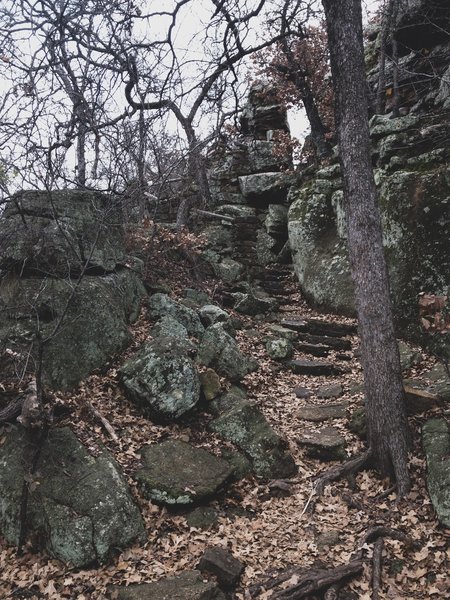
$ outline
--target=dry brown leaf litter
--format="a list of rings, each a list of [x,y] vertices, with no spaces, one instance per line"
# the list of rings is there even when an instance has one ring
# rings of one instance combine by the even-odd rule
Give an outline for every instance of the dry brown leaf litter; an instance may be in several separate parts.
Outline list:
[[[211,504],[219,513],[217,525],[207,532],[189,528],[184,514],[172,512],[141,498],[131,475],[139,463],[139,447],[175,436],[218,453],[225,443],[206,431],[207,413],[201,413],[184,423],[168,426],[156,425],[141,416],[136,407],[127,400],[118,384],[117,368],[124,356],[103,375],[94,375],[84,382],[76,393],[55,395],[55,401],[69,407],[72,412],[57,424],[71,426],[85,445],[93,452],[97,451],[99,442],[105,444],[121,465],[128,479],[132,492],[142,511],[147,531],[147,542],[144,547],[132,547],[123,552],[110,564],[97,569],[72,569],[41,554],[29,552],[19,559],[13,548],[0,541],[0,598],[43,598],[104,599],[107,585],[147,582],[187,569],[194,568],[207,545],[223,545],[246,564],[246,569],[236,595],[237,600],[246,600],[248,588],[267,574],[292,565],[310,566],[318,561],[329,566],[345,563],[349,560],[364,532],[375,525],[384,525],[406,532],[418,543],[418,550],[406,549],[400,541],[385,540],[382,599],[449,598],[449,574],[450,556],[448,533],[437,524],[425,486],[425,462],[419,442],[419,428],[425,416],[412,418],[415,446],[411,458],[413,488],[407,499],[397,503],[395,492],[380,498],[390,483],[378,479],[373,472],[363,471],[350,481],[341,481],[329,486],[311,514],[304,510],[310,496],[314,477],[331,465],[307,458],[296,442],[300,428],[320,428],[320,424],[306,423],[298,418],[298,408],[306,402],[295,397],[294,387],[301,385],[314,392],[319,386],[341,383],[345,392],[337,401],[349,401],[349,409],[360,404],[362,393],[350,395],[351,388],[361,381],[361,370],[356,360],[344,364],[352,366],[350,373],[336,377],[318,377],[298,376],[268,358],[264,348],[263,338],[268,324],[243,318],[245,328],[237,336],[242,349],[258,359],[259,369],[244,379],[249,398],[257,402],[274,428],[286,438],[299,470],[290,487],[290,495],[277,494],[266,482],[250,478],[233,485]],[[348,586],[362,600],[371,598],[371,569],[367,566],[361,576]],[[89,400],[110,422],[120,437],[118,444],[111,440],[86,406]],[[134,329],[134,342],[125,354],[130,355],[147,338],[150,327],[144,312]],[[363,444],[350,433],[344,419],[332,421],[346,438],[348,454],[360,452]],[[283,309],[283,317],[319,316],[301,302]],[[321,546],[321,533],[338,532],[337,544]],[[324,404],[328,402],[313,397],[307,403]],[[367,545],[366,556],[371,557],[372,547]],[[260,598],[270,598],[270,594],[261,593]],[[296,358],[309,357],[297,353]]]

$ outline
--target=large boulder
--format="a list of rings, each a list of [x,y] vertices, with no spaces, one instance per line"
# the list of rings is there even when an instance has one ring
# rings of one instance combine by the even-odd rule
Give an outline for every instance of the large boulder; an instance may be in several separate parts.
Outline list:
[[[11,274],[4,278],[0,285],[0,340],[4,346],[14,351],[20,362],[32,369],[39,350],[35,331],[39,328],[42,339],[47,339],[43,352],[43,378],[45,383],[54,389],[71,389],[95,369],[101,367],[116,353],[122,350],[131,340],[127,325],[138,317],[140,299],[146,294],[142,284],[134,272],[124,269],[102,276],[84,276],[79,282],[66,278],[62,279],[33,277],[23,278]],[[29,360],[30,350],[33,360]]]
[[[145,344],[136,355],[130,358],[119,370],[121,380],[127,394],[142,410],[145,415],[155,420],[163,422],[178,419],[194,407],[200,398],[200,383],[198,373],[194,363],[186,354],[186,349],[177,337],[160,337]]]
[[[138,275],[140,262],[126,256],[118,208],[110,197],[95,192],[64,190],[51,192],[30,191],[17,193],[7,204],[0,218],[0,269],[4,271],[0,284],[0,339],[3,347],[12,350],[20,363],[18,370],[37,369],[39,338],[45,341],[43,349],[43,378],[46,385],[59,389],[70,389],[95,369],[103,366],[114,354],[123,349],[130,339],[127,324],[137,318],[140,300],[146,293]]]
[[[101,449],[99,455],[93,456],[68,428],[50,430],[44,441],[29,493],[27,514],[29,533],[39,540],[50,555],[76,567],[83,567],[97,562],[103,563],[115,552],[144,537],[144,524],[138,509],[134,503],[125,480],[117,464],[105,449]],[[26,430],[20,427],[13,427],[5,434],[5,441],[0,447],[0,532],[10,543],[18,544],[20,532],[20,514],[23,480],[27,478],[36,449],[34,440]]]
[[[158,444],[146,445],[140,450],[143,466],[135,472],[135,477],[142,489],[143,495],[148,499],[165,504],[182,506],[199,503],[212,497],[230,480],[233,470],[227,461],[217,457],[202,448],[197,448],[185,442],[175,439],[170,439]]]
[[[84,271],[88,273],[103,273],[113,271],[117,265],[125,260],[122,228],[118,225],[120,221],[117,205],[114,205],[110,197],[94,192],[75,190],[63,190],[59,191],[29,191],[17,193],[7,204],[0,220],[0,269],[41,276],[76,276]]]
[[[257,367],[254,360],[244,355],[239,348],[235,340],[225,331],[222,323],[217,323],[207,328],[202,338],[197,358],[198,362],[203,365],[211,367],[221,375],[227,377],[232,381],[238,381]]]

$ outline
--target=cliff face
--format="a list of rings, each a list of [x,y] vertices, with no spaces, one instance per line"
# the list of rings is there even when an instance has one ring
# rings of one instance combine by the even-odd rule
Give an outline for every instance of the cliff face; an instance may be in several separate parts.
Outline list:
[[[428,3],[414,2],[401,19],[396,35],[399,40],[400,117],[392,118],[392,114],[373,116],[370,123],[373,146],[373,161],[384,230],[384,244],[390,275],[395,318],[399,333],[413,337],[419,335],[418,293],[446,294],[450,283],[450,258],[448,250],[450,235],[450,172],[449,168],[450,112],[450,55],[449,34],[445,39],[437,24],[446,22],[450,15],[450,9],[439,2]],[[289,237],[296,274],[304,294],[313,304],[348,314],[354,313],[352,286],[346,249],[346,230],[339,167],[337,157],[334,163],[316,171],[314,175],[290,188]],[[369,84],[375,96],[378,77],[376,60],[376,38],[367,51]],[[434,39],[419,17],[432,3],[436,18]],[[386,75],[386,95],[388,112],[392,93],[392,64],[388,64]],[[419,38],[428,44],[427,48],[414,49]]]

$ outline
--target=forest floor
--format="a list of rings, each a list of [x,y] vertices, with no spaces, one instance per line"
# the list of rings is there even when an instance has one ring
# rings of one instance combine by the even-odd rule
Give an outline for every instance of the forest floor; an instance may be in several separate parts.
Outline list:
[[[383,526],[405,533],[415,542],[414,546],[386,537],[384,545],[380,599],[449,598],[450,553],[448,533],[437,523],[425,484],[425,461],[420,442],[420,428],[425,419],[443,411],[438,408],[410,419],[414,443],[410,458],[412,489],[407,498],[398,502],[395,491],[389,491],[390,483],[377,477],[375,472],[364,470],[351,477],[328,485],[320,498],[311,498],[315,476],[338,464],[308,458],[297,442],[299,431],[316,426],[299,419],[298,410],[305,402],[295,396],[294,387],[303,386],[314,392],[319,386],[340,383],[345,391],[337,402],[348,401],[348,413],[362,402],[362,391],[354,391],[362,381],[361,368],[353,352],[348,374],[331,377],[296,376],[285,365],[272,361],[267,355],[263,339],[268,327],[268,321],[240,317],[244,324],[237,337],[242,349],[257,359],[260,368],[241,381],[250,399],[256,402],[276,431],[285,437],[298,468],[297,477],[280,485],[250,477],[232,485],[209,504],[217,511],[218,521],[208,530],[190,528],[183,512],[175,512],[147,501],[141,497],[131,476],[138,464],[140,446],[170,437],[177,437],[218,454],[224,443],[207,430],[208,412],[197,411],[185,421],[167,426],[157,425],[142,417],[136,407],[127,400],[119,384],[117,368],[148,336],[150,324],[144,307],[139,321],[133,326],[134,342],[105,372],[92,375],[72,394],[53,394],[51,401],[69,406],[72,412],[56,425],[72,427],[86,446],[95,450],[100,441],[108,448],[122,467],[145,520],[147,544],[126,549],[107,565],[90,569],[73,569],[30,548],[19,558],[14,548],[0,540],[0,598],[68,598],[80,600],[107,598],[107,585],[147,582],[195,567],[207,546],[223,546],[245,564],[245,571],[233,596],[237,600],[272,597],[270,591],[260,590],[256,596],[249,594],[253,585],[278,571],[294,565],[331,567],[349,562],[368,530],[376,526]],[[366,600],[372,598],[371,586],[373,545],[365,544],[362,551],[366,560],[362,573],[350,581],[346,588],[346,598]],[[336,316],[316,313],[306,306],[298,294],[291,297],[291,305],[284,306],[279,318],[301,318],[315,316],[319,319],[350,322]],[[358,455],[363,449],[363,443],[348,430],[348,418],[332,421],[346,439],[348,456]],[[119,442],[113,442],[88,408],[89,401],[109,420],[119,437]],[[326,404],[330,400],[320,400],[313,395],[307,403]],[[429,368],[434,359],[428,356],[423,364]],[[209,291],[213,295],[215,282],[210,282]],[[358,341],[353,337],[352,348],[357,349]],[[306,358],[297,352],[296,358]]]

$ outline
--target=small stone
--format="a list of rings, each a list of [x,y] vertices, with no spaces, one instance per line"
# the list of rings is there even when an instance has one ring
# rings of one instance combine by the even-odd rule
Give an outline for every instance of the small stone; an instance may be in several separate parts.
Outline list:
[[[293,353],[293,347],[291,342],[287,339],[281,338],[274,339],[266,341],[266,349],[269,356],[274,360],[282,360],[287,359],[292,357]]]
[[[337,545],[340,541],[340,532],[336,530],[325,531],[317,534],[316,539],[316,544],[319,549],[323,549],[323,548]]]
[[[314,405],[310,405],[302,407],[298,410],[297,415],[300,419],[315,422],[321,422],[332,419],[342,418],[346,416],[346,406],[343,404],[336,404],[334,405],[320,406]]]
[[[294,390],[294,392],[297,398],[303,399],[307,399],[311,397],[312,393],[306,388],[305,387],[297,386]]]
[[[239,579],[245,568],[243,564],[238,560],[228,551],[220,547],[212,547],[207,549],[201,559],[198,567],[201,571],[213,574],[217,577],[219,585],[225,588],[232,588],[238,583]]]
[[[346,457],[345,448],[345,441],[338,429],[331,427],[325,427],[318,431],[304,431],[298,438],[298,443],[306,449],[309,456],[313,458],[318,458],[322,460],[341,460]]]
[[[334,374],[334,367],[332,363],[323,361],[305,360],[292,360],[289,364],[293,372],[297,374],[306,375],[317,375],[315,376],[324,375],[326,376]]]
[[[318,389],[316,393],[317,397],[320,398],[327,399],[332,398],[336,398],[340,397],[343,393],[343,388],[341,384],[335,384],[330,386],[323,386]]]
[[[216,372],[212,369],[208,369],[199,375],[201,387],[206,400],[210,401],[217,397],[221,389],[220,379]]]
[[[212,507],[202,506],[195,509],[187,515],[187,523],[191,528],[195,528],[205,530],[211,528],[217,521],[218,514]]]

